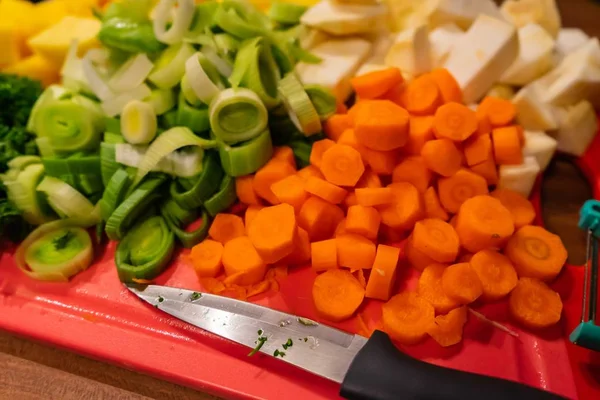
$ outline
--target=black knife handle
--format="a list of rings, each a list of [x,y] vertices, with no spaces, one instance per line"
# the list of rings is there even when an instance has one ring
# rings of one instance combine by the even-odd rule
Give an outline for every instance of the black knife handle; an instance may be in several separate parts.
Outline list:
[[[375,331],[371,337],[353,360],[341,386],[340,396],[350,400],[497,400],[556,400],[565,398],[522,384],[497,378],[440,367],[415,359],[399,351],[393,344],[388,335],[380,331]]]

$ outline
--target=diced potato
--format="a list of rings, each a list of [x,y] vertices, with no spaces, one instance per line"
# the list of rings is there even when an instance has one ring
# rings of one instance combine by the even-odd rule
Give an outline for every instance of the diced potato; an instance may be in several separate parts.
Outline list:
[[[525,139],[525,144],[523,148],[523,156],[534,156],[540,168],[543,171],[547,168],[557,148],[557,140],[548,135],[544,132],[540,131],[530,131],[526,130],[524,133]]]
[[[534,186],[538,175],[542,171],[534,156],[525,156],[522,165],[501,165],[499,168],[499,179],[497,187],[501,189],[509,189],[520,193],[524,196],[529,197]]]
[[[454,23],[450,23],[439,26],[430,33],[429,38],[431,50],[432,64],[434,68],[442,66],[445,62],[455,44],[464,36],[464,32]]]
[[[556,38],[561,27],[561,18],[555,0],[505,0],[501,6],[501,11],[505,18],[516,26],[521,27],[531,23],[535,23],[540,25],[550,33],[552,37]]]
[[[59,72],[56,66],[40,55],[32,55],[1,70],[3,72],[24,76],[41,81],[43,86],[46,87],[59,81]]]
[[[486,96],[501,98],[507,100],[511,100],[515,96],[515,92],[514,88],[508,85],[502,84],[496,84],[487,92]]]
[[[577,156],[582,156],[585,152],[594,138],[598,130],[598,125],[595,112],[591,103],[584,100],[573,106],[557,110],[558,114],[559,127],[555,135],[558,142],[557,146],[559,151]]]
[[[418,75],[427,72],[431,70],[431,53],[430,49],[428,28],[424,25],[419,27],[405,30],[397,34],[385,58],[385,65],[396,67],[412,75]]]
[[[537,85],[533,83],[524,87],[513,97],[512,101],[517,110],[517,121],[527,130],[538,130],[545,131],[557,129],[558,125],[555,117],[553,108],[542,100]]]
[[[386,23],[387,9],[384,5],[349,5],[336,3],[328,0],[324,0],[312,7],[305,13],[301,16],[301,23],[310,27],[318,29],[333,35],[348,35],[366,33],[377,29]]]
[[[578,49],[588,42],[590,38],[585,32],[578,28],[562,28],[559,32],[556,42],[556,50],[560,57],[562,58]]]

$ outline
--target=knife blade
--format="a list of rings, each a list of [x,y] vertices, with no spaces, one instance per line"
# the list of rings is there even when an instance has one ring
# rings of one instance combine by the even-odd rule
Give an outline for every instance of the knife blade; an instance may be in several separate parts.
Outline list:
[[[376,331],[368,340],[361,336],[347,333],[311,320],[258,305],[225,297],[172,287],[155,285],[124,284],[130,291],[141,299],[158,309],[190,324],[273,357],[278,352],[282,361],[341,384],[340,396],[352,400],[387,400],[406,399],[457,400],[480,399],[483,395],[488,400],[527,400],[564,399],[560,396],[515,382],[436,366],[413,358],[399,351],[384,332]],[[292,346],[282,346],[291,342]]]

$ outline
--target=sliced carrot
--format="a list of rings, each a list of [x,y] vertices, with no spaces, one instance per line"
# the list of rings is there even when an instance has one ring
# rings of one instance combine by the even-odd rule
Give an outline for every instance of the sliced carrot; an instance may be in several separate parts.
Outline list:
[[[420,155],[422,148],[427,141],[434,139],[433,126],[434,116],[410,116],[409,139],[403,149],[405,154],[416,155]]]
[[[318,168],[320,168],[323,155],[327,150],[335,145],[334,141],[330,139],[323,139],[313,143],[310,155],[310,164]]]
[[[344,207],[346,207],[346,209],[354,205],[356,205],[358,204],[356,195],[354,191],[351,191],[346,197],[343,202]]]
[[[346,230],[346,218],[345,218],[339,222],[336,228],[334,233],[334,237],[337,237],[344,234],[348,233]]]
[[[416,188],[412,184],[405,182],[397,182],[387,186],[393,190],[394,197],[393,202],[379,207],[382,223],[395,229],[408,231],[412,229],[417,221],[422,218],[425,212],[421,196]]]
[[[331,269],[316,277],[312,290],[312,295],[314,304],[317,311],[322,317],[333,322],[338,322],[350,318],[362,303],[364,298],[365,291],[358,281],[349,271],[337,269]]]
[[[353,128],[350,128],[345,130],[339,138],[337,142],[338,144],[345,145],[349,146],[357,150],[361,155],[364,147],[359,143]]]
[[[266,264],[253,245],[248,236],[242,236],[227,242],[224,246],[222,260],[226,275],[233,275],[237,273],[243,273],[242,277],[238,280],[241,285],[251,285],[260,282],[263,278],[266,272]]]
[[[423,298],[430,302],[437,314],[445,314],[453,309],[458,307],[459,303],[447,296],[442,289],[442,276],[448,265],[436,263],[435,264],[431,264],[424,269],[418,281],[418,294]]]
[[[434,133],[437,138],[446,138],[458,142],[464,141],[477,131],[478,127],[478,123],[476,113],[463,104],[451,102],[443,105],[436,110],[434,117]]]
[[[492,131],[492,137],[494,152],[494,156],[497,164],[502,165],[518,165],[523,163],[523,156],[521,148],[521,143],[519,137],[519,130],[514,126],[508,126],[510,127],[497,128]]]
[[[315,177],[323,179],[324,178],[318,167],[317,167],[313,165],[309,165],[309,166],[303,168],[298,171],[296,175],[302,179],[305,180],[309,178],[307,177]]]
[[[359,143],[373,150],[380,151],[388,151],[397,149],[405,145],[408,139],[409,114],[406,110],[394,103],[388,100],[366,100],[361,102],[361,106],[357,111],[354,120],[354,130]]]
[[[567,258],[567,252],[559,236],[551,233],[541,227],[528,225],[520,228],[516,232],[508,241],[506,246],[505,253],[513,263],[519,276],[538,279],[545,281],[551,281],[559,274]]]
[[[288,146],[283,146],[279,147],[275,147],[273,155],[272,158],[279,160],[284,161],[288,163],[295,169],[297,168],[295,157],[292,148]]]
[[[467,165],[471,166],[479,164],[489,159],[492,154],[492,143],[491,138],[489,134],[483,134],[471,137],[465,142],[464,151],[465,158]]]
[[[360,153],[350,146],[336,144],[324,152],[320,168],[327,181],[339,186],[348,186],[353,187],[358,181],[364,172],[365,168]]]
[[[467,308],[463,306],[450,311],[447,315],[440,315],[435,318],[434,323],[427,333],[439,344],[443,347],[448,347],[460,343],[462,339],[463,329],[467,319]]]
[[[402,102],[404,106],[411,114],[420,115],[428,115],[433,114],[442,101],[441,93],[435,81],[430,74],[424,74],[408,83],[405,87],[402,93]]]
[[[469,263],[461,263],[457,264],[451,265],[444,270],[442,277],[442,289],[447,296],[453,300],[461,304],[469,304],[473,302],[482,295],[483,289],[481,281]]]
[[[389,90],[383,95],[382,94],[381,99],[384,99],[389,100],[401,106],[403,106],[403,93],[405,89],[406,85],[398,85],[394,87],[393,87]]]
[[[224,244],[233,239],[245,235],[245,229],[243,219],[236,215],[224,213],[217,214],[212,223],[208,232],[210,237],[216,241]]]
[[[476,112],[477,126],[477,130],[476,134],[478,135],[487,134],[491,134],[493,127],[489,118],[488,115],[478,110]]]
[[[344,213],[340,208],[317,197],[311,196],[303,205],[298,216],[298,225],[307,231],[311,241],[317,241],[331,238],[338,224],[344,217]]]
[[[295,265],[303,264],[308,262],[311,258],[311,245],[309,236],[307,231],[299,227],[298,226],[297,231],[295,238],[294,249],[289,255],[282,259],[282,263],[286,264]]]
[[[511,213],[516,230],[517,229],[530,224],[535,220],[536,213],[532,203],[520,193],[507,189],[496,189],[491,194],[491,196],[499,200]]]
[[[468,199],[478,195],[484,195],[488,193],[488,186],[486,180],[482,177],[466,169],[460,169],[457,173],[450,177],[440,178],[438,182],[438,191],[440,202],[446,210],[452,213],[457,213],[461,205]]]
[[[348,108],[344,102],[339,100],[336,103],[336,113],[339,114],[347,114],[348,112]]]
[[[271,191],[281,203],[291,204],[294,208],[297,214],[308,197],[308,193],[305,189],[306,183],[297,175],[291,175],[271,185]],[[318,179],[317,177],[312,179]]]
[[[294,209],[291,205],[285,203],[278,205],[264,208],[259,211],[248,227],[248,236],[252,243],[263,260],[268,263],[276,263],[293,252],[297,230],[296,219]]]
[[[482,298],[488,301],[495,301],[502,298],[512,291],[517,284],[518,280],[517,274],[513,265],[508,257],[490,249],[486,249],[478,252],[473,255],[470,260],[471,266],[479,278],[482,284],[483,293]]]
[[[464,253],[460,255],[459,256],[457,261],[460,263],[466,263],[470,262],[473,256],[473,254],[471,253]]]
[[[415,292],[405,292],[394,296],[386,303],[382,307],[382,320],[384,330],[394,339],[403,344],[416,344],[425,338],[427,333],[434,321],[435,315],[435,311],[432,305],[425,299],[421,297]]]
[[[348,208],[345,226],[345,231],[348,233],[356,234],[364,236],[368,239],[375,240],[377,237],[380,225],[381,219],[379,212],[374,207],[360,205],[356,205]]]
[[[396,244],[400,243],[407,238],[407,231],[401,230],[397,230],[381,223],[379,231],[379,242],[381,243]]]
[[[393,202],[395,197],[392,188],[388,187],[384,188],[359,188],[355,189],[355,193],[357,198],[357,204],[364,206],[377,206],[389,204]]]
[[[272,159],[256,172],[253,181],[253,187],[258,196],[271,204],[279,204],[280,202],[271,190],[271,185],[291,175],[294,175],[296,171],[290,164],[284,161]]]
[[[462,205],[458,214],[456,222],[456,231],[460,240],[461,245],[467,250],[474,253],[484,249],[501,249],[506,243],[514,232],[514,224],[510,212],[504,207],[500,201],[490,196],[484,195],[480,195],[466,200]]]
[[[385,151],[378,151],[370,149],[363,145],[359,150],[364,161],[376,174],[383,175],[391,175],[398,162],[400,154],[399,150]]]
[[[247,291],[246,297],[249,298],[263,293],[269,290],[270,286],[270,282],[265,280],[256,284],[251,286]]]
[[[440,91],[443,103],[455,102],[460,103],[464,102],[463,101],[463,95],[459,85],[451,73],[447,69],[443,68],[437,68],[432,71],[429,75],[436,83]]]
[[[493,127],[498,127],[507,125],[513,122],[516,116],[516,107],[512,102],[508,100],[490,96],[486,96],[481,102],[478,107],[478,111],[480,111],[488,117]]]
[[[377,174],[370,168],[366,168],[365,171],[356,185],[356,188],[382,188],[381,180]]]
[[[253,181],[254,177],[251,175],[247,175],[236,178],[236,193],[239,200],[243,203],[250,205],[259,205],[260,201],[254,189],[253,185]]]
[[[372,268],[376,253],[376,247],[374,243],[368,239],[362,236],[354,234],[344,234],[346,235],[341,235],[335,239],[337,244],[338,260],[340,266],[352,269],[370,269]]]
[[[214,294],[218,294],[222,293],[225,289],[225,286],[222,281],[215,278],[209,277],[201,277],[200,279],[201,287],[202,285],[204,291],[210,293]]]
[[[351,79],[351,84],[355,92],[362,99],[375,99],[381,97],[392,88],[402,84],[404,80],[399,69],[391,67],[386,69],[375,71],[358,76]]]
[[[366,288],[366,292],[365,297],[386,301],[390,298],[392,289],[395,282],[397,265],[399,260],[400,252],[398,248],[380,244],[377,247],[376,255]]]
[[[433,186],[427,189],[423,197],[425,209],[425,213],[428,218],[436,218],[440,219],[444,221],[448,221],[449,215],[445,209],[441,205],[436,191]]]
[[[366,289],[366,280],[363,269],[357,269],[359,270],[351,271],[353,275],[354,275],[361,285],[362,287]]]
[[[559,294],[554,291],[543,282],[538,280],[525,277],[522,277],[515,288],[511,293],[509,297],[509,310],[512,317],[523,326],[534,329],[540,329],[549,327],[559,322],[561,317],[563,306],[562,301]]]
[[[330,117],[324,122],[323,127],[324,132],[328,138],[333,141],[337,141],[344,131],[353,127],[352,119],[346,114],[341,114],[337,113]]]
[[[404,252],[408,261],[412,267],[420,271],[422,271],[429,265],[437,263],[438,262],[434,260],[425,253],[415,248],[413,238],[411,234],[405,243]]]
[[[415,248],[440,263],[444,263],[453,262],[457,258],[460,247],[459,237],[453,227],[448,223],[438,219],[424,219],[416,223],[412,234],[413,242]]]
[[[421,153],[422,158],[428,168],[440,175],[447,177],[454,175],[461,167],[462,161],[462,154],[454,142],[448,139],[429,140],[423,147]]]
[[[358,112],[362,106],[364,102],[359,98],[357,98],[355,102],[350,109],[349,109],[347,114],[350,118],[352,122],[352,125],[354,125],[355,119]]]
[[[331,269],[335,269],[339,267],[337,251],[337,243],[335,239],[322,240],[324,241],[313,242],[310,244],[312,269],[316,272],[322,272]]]
[[[348,193],[346,190],[339,187],[323,179],[318,178],[314,177],[309,177],[306,181],[304,186],[306,191],[308,193],[321,198],[333,204],[338,204],[342,202]]]
[[[222,263],[223,247],[222,243],[208,239],[207,239],[192,248],[190,255],[191,260],[197,275],[200,277],[216,277],[220,272],[222,268]]]
[[[415,186],[420,193],[424,193],[429,186],[433,177],[432,172],[427,167],[425,162],[421,156],[412,156],[406,158],[395,167],[392,176],[392,182],[396,183],[401,182],[407,182]]]
[[[479,164],[471,166],[470,169],[471,171],[485,179],[488,185],[496,185],[498,182],[498,171],[497,166],[493,157],[493,155],[485,161]]]

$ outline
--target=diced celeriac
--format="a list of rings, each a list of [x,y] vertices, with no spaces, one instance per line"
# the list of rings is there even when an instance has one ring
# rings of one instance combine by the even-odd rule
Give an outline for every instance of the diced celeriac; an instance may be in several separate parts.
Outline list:
[[[399,32],[403,30],[420,26],[428,23],[430,15],[438,0],[422,0],[418,1],[412,0],[385,0],[389,10],[390,21],[394,32]]]
[[[587,43],[590,38],[585,32],[578,28],[562,28],[559,32],[556,42],[556,50],[560,57],[564,57],[569,54],[578,49],[582,46]]]
[[[561,27],[561,18],[555,0],[505,0],[502,4],[500,9],[505,18],[516,26],[521,27],[531,23],[535,23],[541,25],[545,29],[555,38],[558,34]]]
[[[539,166],[542,171],[546,169],[552,158],[557,148],[557,140],[548,135],[542,131],[532,131],[524,130],[525,142],[523,149],[523,156],[531,156],[535,157]]]
[[[366,62],[358,69],[355,75],[359,76],[372,72],[382,70],[389,68],[387,65],[368,62]]]
[[[431,31],[429,37],[431,52],[432,63],[433,67],[442,67],[454,45],[463,37],[464,33],[455,23],[449,23],[440,26]]]
[[[384,4],[369,5],[341,4],[331,0],[324,0],[309,9],[301,16],[301,23],[310,27],[318,29],[333,35],[347,35],[367,33],[378,29],[386,22],[387,12],[387,8]]]
[[[305,32],[301,36],[299,41],[302,48],[309,50],[318,45],[326,41],[331,39],[331,36],[320,30],[311,28],[305,27]]]
[[[481,14],[475,21],[460,42],[455,45],[447,59],[445,66],[458,82],[463,92],[464,99],[466,103],[476,102],[493,86],[504,72],[514,61],[518,55],[519,45],[516,30],[513,26],[504,21]]]
[[[499,179],[497,187],[501,189],[509,189],[521,193],[524,197],[529,197],[534,186],[538,175],[542,171],[535,157],[533,156],[525,156],[522,164],[518,165],[501,165],[499,168]]]
[[[515,90],[511,86],[503,84],[496,84],[487,92],[486,96],[495,97],[510,100],[515,96]]]
[[[350,79],[353,77],[371,51],[372,44],[367,40],[356,38],[349,38],[347,39],[337,39],[322,43],[311,49],[311,52],[322,59],[322,62],[318,64],[300,63],[296,66],[296,70],[302,82],[306,84],[318,84],[330,88],[339,100],[344,100],[350,95],[351,91]]]
[[[435,27],[447,23],[454,23],[463,29],[468,29],[480,15],[486,15],[498,19],[502,18],[499,8],[493,0],[437,0],[430,17],[430,24]]]
[[[522,86],[540,77],[550,70],[553,66],[553,61],[554,40],[550,34],[542,27],[536,24],[528,24],[518,29],[519,47],[519,54],[516,60],[504,73],[500,78],[500,82],[508,84]]]
[[[526,130],[537,130],[546,131],[556,129],[558,126],[552,106],[542,101],[536,84],[531,83],[523,88],[511,99],[517,110],[517,120]]]
[[[585,152],[597,133],[598,125],[595,112],[591,103],[584,100],[573,106],[565,108],[557,109],[559,127],[555,134],[558,143],[557,147],[559,151],[577,156],[582,156]]]
[[[383,31],[375,37],[373,38],[372,42],[373,44],[371,53],[366,62],[372,64],[385,64],[385,58],[393,42],[393,37],[391,33],[387,31]]]
[[[431,70],[431,56],[429,40],[429,32],[427,26],[423,25],[419,27],[405,30],[397,34],[385,58],[385,65],[396,67],[412,75],[418,75],[427,72]]]

